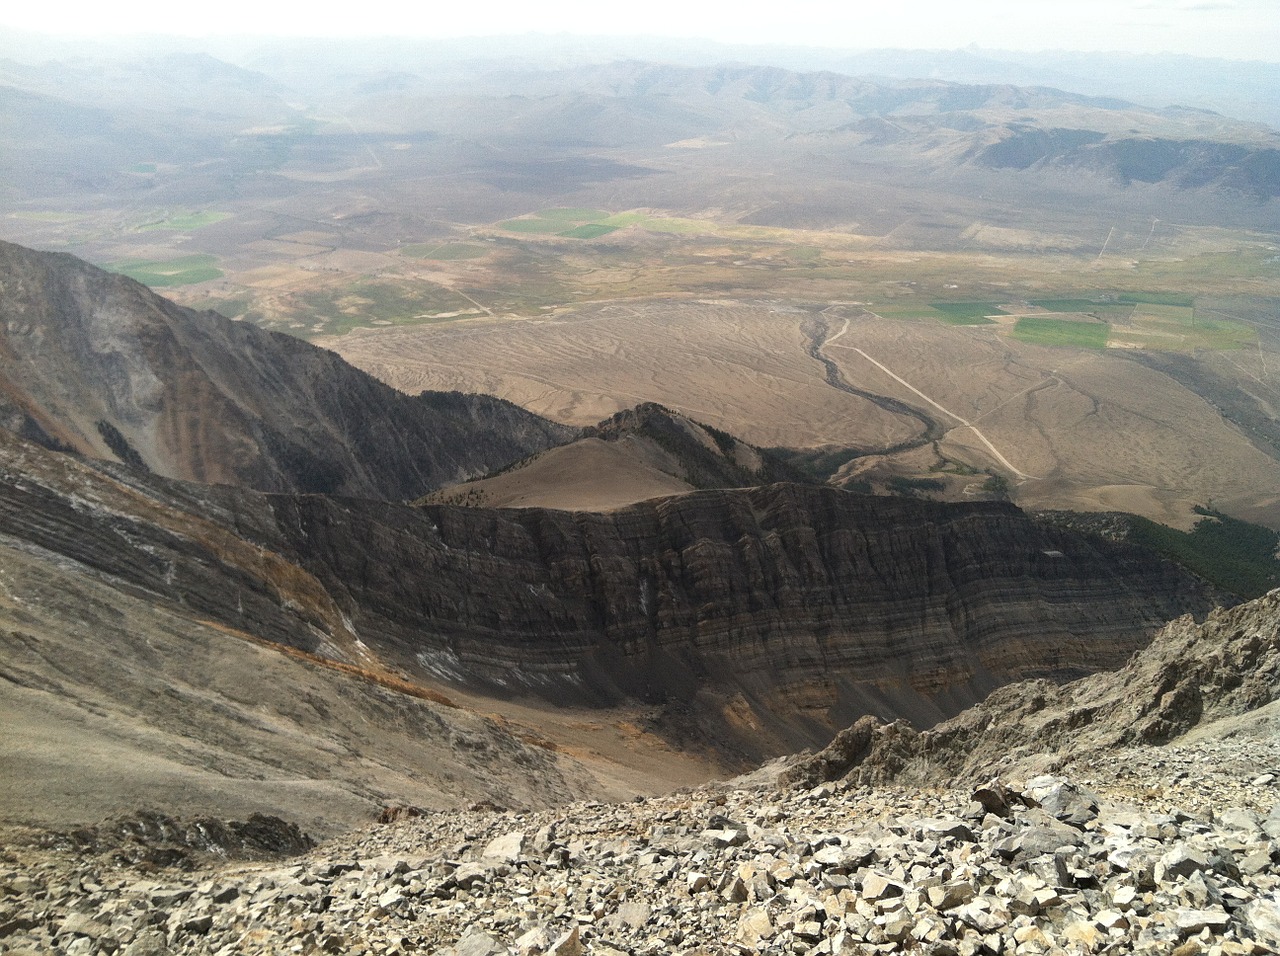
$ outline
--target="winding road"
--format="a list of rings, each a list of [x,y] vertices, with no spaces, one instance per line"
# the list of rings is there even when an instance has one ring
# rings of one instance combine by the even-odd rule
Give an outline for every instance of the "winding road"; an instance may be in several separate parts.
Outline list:
[[[890,454],[922,446],[942,437],[949,430],[921,409],[895,398],[865,391],[849,384],[836,363],[821,353],[823,349],[829,347],[843,348],[855,352],[926,403],[971,431],[986,448],[995,460],[1021,480],[1035,480],[1036,476],[1029,475],[1014,466],[973,423],[943,406],[859,347],[835,344],[849,329],[851,324],[846,318],[842,330],[828,338],[829,328],[825,321],[815,319],[805,321],[803,330],[809,339],[808,354],[824,365],[828,384],[837,389],[860,396],[889,411],[914,417],[925,425],[925,431],[921,436],[878,451],[864,454]]]
[[[915,418],[924,426],[924,432],[920,435],[888,447],[863,452],[852,457],[864,457],[871,455],[891,454],[916,448],[931,443],[945,434],[946,429],[926,412],[902,400],[857,388],[848,382],[835,362],[822,353],[824,347],[834,341],[848,329],[848,320],[840,333],[828,339],[830,329],[823,318],[806,318],[802,324],[802,330],[808,339],[807,354],[824,366],[827,383],[833,388],[866,399],[886,411]]]

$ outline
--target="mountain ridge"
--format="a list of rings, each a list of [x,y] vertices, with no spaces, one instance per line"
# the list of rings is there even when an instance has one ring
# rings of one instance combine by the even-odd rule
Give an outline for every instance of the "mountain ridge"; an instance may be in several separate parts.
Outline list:
[[[656,403],[644,402],[583,430],[577,439],[515,463],[486,477],[446,488],[420,499],[416,504],[454,504],[489,507],[540,507],[588,511],[613,510],[647,499],[702,489],[744,487],[783,481],[806,482],[807,477],[772,453]]]
[[[574,432],[496,398],[443,393],[406,396],[347,364],[334,353],[209,312],[198,313],[165,300],[127,277],[111,275],[65,254],[38,252],[3,242],[0,246],[0,357],[0,422],[10,429],[52,447],[129,462],[172,477],[280,491],[331,492],[399,500],[413,498],[450,480],[474,476],[570,438]]]
[[[48,556],[72,559],[132,594],[286,645],[429,686],[442,682],[492,695],[609,706],[637,700],[665,709],[654,729],[744,757],[822,741],[843,721],[867,712],[937,721],[1019,675],[1069,677],[1121,661],[1166,619],[1189,609],[1203,614],[1211,603],[1203,584],[1144,550],[1037,524],[1010,504],[954,504],[862,497],[833,489],[796,485],[690,493],[600,514],[524,509],[496,511],[438,505],[416,508],[368,499],[273,494],[176,482],[109,465],[106,472],[6,436],[0,509],[7,535]]]

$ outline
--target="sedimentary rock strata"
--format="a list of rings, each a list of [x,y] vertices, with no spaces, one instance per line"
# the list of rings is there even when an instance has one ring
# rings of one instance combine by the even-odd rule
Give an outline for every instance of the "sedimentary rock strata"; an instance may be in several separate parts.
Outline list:
[[[863,780],[963,777],[978,768],[1049,769],[1088,759],[1101,759],[1114,748],[1144,744],[1163,744],[1213,722],[1255,713],[1268,714],[1280,698],[1280,594],[1280,590],[1229,610],[1216,610],[1202,625],[1187,617],[1169,623],[1144,650],[1115,672],[1102,672],[1062,686],[1043,681],[1015,683],[999,689],[980,704],[935,727],[920,732],[899,722],[887,726],[869,716],[841,733],[826,749],[787,768],[783,776],[794,783],[851,777]]]
[[[867,712],[930,723],[973,703],[998,684],[1033,675],[1067,678],[1121,662],[1165,620],[1186,611],[1205,612],[1209,600],[1195,578],[1139,549],[1043,526],[1008,504],[947,504],[867,497],[800,485],[699,493],[646,502],[608,515],[526,510],[492,511],[441,506],[418,509],[365,499],[271,495],[168,481],[119,468],[109,474],[6,436],[0,443],[0,518],[11,539],[82,565],[119,586],[224,625],[303,650],[417,679],[460,682],[494,692],[598,704],[630,699],[672,705],[673,719],[748,758],[827,740],[837,727]]]

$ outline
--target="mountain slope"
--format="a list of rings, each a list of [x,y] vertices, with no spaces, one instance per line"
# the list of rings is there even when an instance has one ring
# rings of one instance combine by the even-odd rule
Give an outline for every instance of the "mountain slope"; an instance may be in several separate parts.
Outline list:
[[[112,466],[109,474],[0,433],[0,525],[10,540],[50,561],[68,561],[120,589],[206,621],[395,678],[430,686],[443,682],[481,694],[598,706],[640,702],[658,709],[655,730],[743,760],[825,741],[836,728],[867,712],[931,723],[978,700],[997,685],[1029,676],[1068,678],[1122,662],[1162,622],[1184,611],[1206,612],[1210,602],[1197,581],[1141,549],[1039,525],[1012,506],[996,503],[953,504],[862,497],[831,489],[794,485],[700,492],[656,500],[605,514],[402,505],[316,495],[276,495],[174,482]]]
[[[543,452],[490,477],[440,490],[420,502],[492,507],[540,507],[588,511],[610,510],[647,499],[701,489],[752,486],[786,480],[801,481],[804,477],[768,452],[654,403],[644,403],[587,429],[577,441]]]
[[[573,432],[502,401],[480,396],[433,393],[410,397],[397,392],[327,352],[291,338],[174,305],[127,278],[104,272],[73,258],[0,243],[0,424],[48,446],[130,463],[167,476],[276,491],[324,492],[392,499],[413,498],[445,483],[472,477],[568,439]]]
[[[827,749],[786,769],[783,776],[791,782],[808,783],[850,775],[860,780],[914,779],[922,774],[932,781],[1051,771],[1080,759],[1097,758],[1122,747],[1166,744],[1193,731],[1212,738],[1214,722],[1232,722],[1225,732],[1232,736],[1244,732],[1243,717],[1274,728],[1278,717],[1273,706],[1280,698],[1280,589],[1229,610],[1216,610],[1202,625],[1187,617],[1171,622],[1120,670],[1095,674],[1062,686],[1043,681],[1019,682],[999,689],[978,705],[937,726],[919,733],[900,723],[885,725],[866,717],[839,735]]]

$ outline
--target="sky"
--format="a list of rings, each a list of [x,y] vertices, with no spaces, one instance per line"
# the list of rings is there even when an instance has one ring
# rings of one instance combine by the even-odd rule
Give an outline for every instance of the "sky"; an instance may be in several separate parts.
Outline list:
[[[171,0],[65,0],[59,3],[9,3],[0,14],[0,25],[26,30],[80,35],[149,33],[197,36],[260,34],[302,36],[402,35],[455,37],[529,33],[702,38],[728,43],[779,44],[859,50],[880,48],[953,49],[973,45],[987,49],[1161,52],[1280,62],[1280,0],[873,0],[738,0],[732,4],[702,0],[645,0],[641,3],[615,4],[600,0],[482,0],[470,3],[315,0],[307,4],[222,0],[214,4],[175,3]]]

